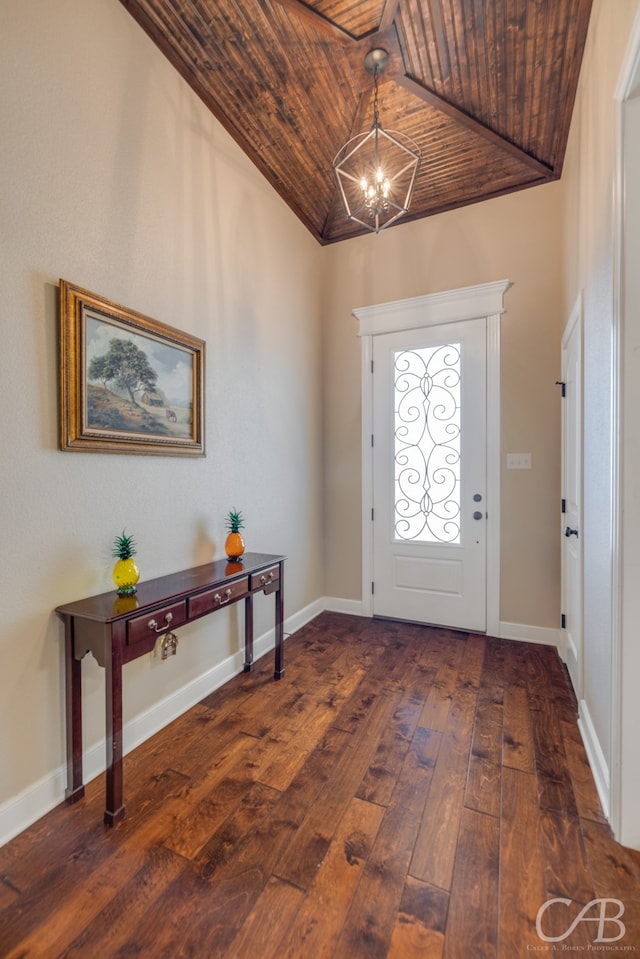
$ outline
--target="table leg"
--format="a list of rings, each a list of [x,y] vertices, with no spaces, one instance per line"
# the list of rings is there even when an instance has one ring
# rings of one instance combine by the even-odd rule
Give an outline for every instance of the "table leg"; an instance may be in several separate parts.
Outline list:
[[[66,734],[67,746],[67,787],[65,791],[66,801],[71,804],[82,798],[85,792],[83,781],[82,718],[82,687],[81,660],[76,659],[74,653],[74,622],[72,616],[64,616],[65,638]]]
[[[112,826],[125,817],[125,809],[123,795],[123,756],[122,733],[122,654],[125,626],[123,622],[113,623],[112,631],[111,652],[107,651],[106,674],[106,733],[107,737],[106,750],[106,806],[104,816],[105,824]]]
[[[283,626],[284,621],[283,588],[284,564],[280,563],[278,587],[275,596],[275,658],[274,679],[281,679],[285,672],[284,657]]]
[[[245,649],[244,672],[250,672],[252,665],[254,656],[253,651],[254,629],[253,606],[253,594],[250,593],[245,599]]]

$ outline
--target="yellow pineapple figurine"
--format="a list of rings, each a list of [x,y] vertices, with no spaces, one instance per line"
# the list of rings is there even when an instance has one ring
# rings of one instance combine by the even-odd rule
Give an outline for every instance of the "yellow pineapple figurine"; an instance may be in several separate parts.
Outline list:
[[[140,574],[137,564],[133,558],[136,548],[133,536],[127,536],[124,530],[122,534],[115,538],[112,554],[118,558],[112,573],[117,589],[118,596],[129,596],[135,593]]]

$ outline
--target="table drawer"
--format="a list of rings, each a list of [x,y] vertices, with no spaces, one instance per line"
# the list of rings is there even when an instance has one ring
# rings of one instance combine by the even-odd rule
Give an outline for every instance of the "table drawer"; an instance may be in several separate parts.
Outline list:
[[[234,582],[214,588],[189,598],[189,617],[194,618],[215,609],[219,608],[248,594],[248,578],[244,577]]]
[[[261,589],[265,589],[279,582],[280,574],[280,568],[277,564],[263,571],[251,575],[250,585],[251,591],[257,591]]]
[[[128,645],[134,644],[166,632],[186,622],[186,604],[184,600],[168,605],[127,621],[127,633],[126,640]]]

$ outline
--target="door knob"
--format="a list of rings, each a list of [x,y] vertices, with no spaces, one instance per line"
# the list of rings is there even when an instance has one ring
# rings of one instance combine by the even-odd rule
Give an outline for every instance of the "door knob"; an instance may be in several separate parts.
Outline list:
[[[578,538],[579,532],[578,534],[578,529],[573,529],[567,526],[565,529],[564,533],[565,537],[569,537],[573,535],[577,536]]]

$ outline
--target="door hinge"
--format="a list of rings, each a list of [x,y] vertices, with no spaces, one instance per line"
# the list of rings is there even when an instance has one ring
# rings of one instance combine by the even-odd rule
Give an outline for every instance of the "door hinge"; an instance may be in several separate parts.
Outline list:
[[[374,586],[374,582],[372,580],[371,585],[371,591],[372,595],[374,594],[375,590]]]
[[[566,629],[566,616],[563,612],[563,614],[561,614],[561,627],[562,629]]]
[[[561,395],[563,398],[566,397],[566,382],[562,381],[556,381],[555,385],[557,385],[561,386]]]
[[[373,523],[374,519],[374,509],[372,506],[371,511],[371,520]]]
[[[564,498],[562,498],[561,503],[561,511],[563,514],[566,513],[566,499]]]
[[[374,436],[375,435],[371,434],[371,445],[372,449],[374,445]]]
[[[374,363],[373,358],[370,363],[370,371],[373,375],[374,369]]]

